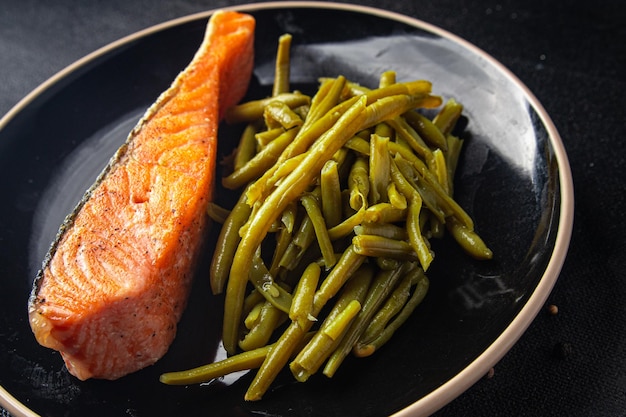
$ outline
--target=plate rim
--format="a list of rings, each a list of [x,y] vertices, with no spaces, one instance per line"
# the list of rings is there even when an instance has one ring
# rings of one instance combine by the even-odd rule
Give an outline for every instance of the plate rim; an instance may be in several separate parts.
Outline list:
[[[124,45],[152,34],[199,19],[206,19],[219,10],[230,10],[249,12],[271,9],[310,8],[347,11],[380,17],[402,23],[443,37],[481,57],[519,88],[545,128],[558,168],[560,200],[559,219],[554,246],[546,267],[537,285],[519,312],[496,339],[469,364],[454,376],[428,394],[391,416],[402,417],[430,415],[452,401],[472,386],[503,358],[524,333],[538,314],[557,281],[569,249],[573,227],[574,211],[574,190],[571,169],[563,141],[549,114],[535,95],[513,72],[489,54],[477,46],[452,32],[420,19],[382,8],[337,2],[288,0],[251,3],[221,7],[193,13],[159,23],[124,36],[97,49],[68,65],[40,84],[12,107],[0,120],[0,131],[17,115],[35,99],[62,79],[101,56]],[[0,385],[0,405],[16,417],[35,417],[39,416]]]

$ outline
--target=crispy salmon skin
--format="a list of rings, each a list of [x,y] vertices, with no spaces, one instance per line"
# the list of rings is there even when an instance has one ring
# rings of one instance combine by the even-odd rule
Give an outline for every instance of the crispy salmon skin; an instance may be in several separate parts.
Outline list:
[[[152,364],[164,355],[175,337],[177,324],[185,307],[206,223],[206,208],[212,194],[215,169],[218,125],[227,108],[237,103],[246,92],[253,68],[255,22],[252,16],[232,11],[217,11],[210,19],[201,45],[190,63],[150,108],[74,211],[64,222],[35,280],[28,304],[30,324],[38,343],[60,352],[70,373],[83,381],[89,378],[116,379]]]

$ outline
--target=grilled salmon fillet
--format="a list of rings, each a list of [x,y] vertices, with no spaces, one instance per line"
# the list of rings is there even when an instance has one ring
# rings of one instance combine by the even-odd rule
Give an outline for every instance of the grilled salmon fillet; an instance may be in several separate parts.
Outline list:
[[[35,280],[28,304],[30,325],[39,344],[60,352],[70,373],[83,381],[89,378],[116,379],[152,364],[163,356],[175,337],[177,324],[185,307],[206,222],[206,207],[212,193],[215,169],[218,124],[226,109],[239,101],[246,92],[253,68],[253,45],[255,22],[252,16],[232,11],[218,11],[210,18],[203,42],[191,62],[149,109],[73,212],[66,218]]]

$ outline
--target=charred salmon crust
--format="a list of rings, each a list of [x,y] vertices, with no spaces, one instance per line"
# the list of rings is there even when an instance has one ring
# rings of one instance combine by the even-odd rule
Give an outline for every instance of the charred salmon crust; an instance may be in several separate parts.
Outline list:
[[[152,364],[163,356],[175,337],[177,324],[185,307],[206,223],[206,206],[212,195],[219,121],[227,108],[237,103],[246,93],[253,66],[253,43],[255,23],[251,16],[232,11],[217,11],[210,19],[203,42],[191,62],[148,110],[75,209],[63,222],[35,280],[28,304],[30,324],[38,343],[60,352],[69,371],[81,380],[91,378],[116,379]]]

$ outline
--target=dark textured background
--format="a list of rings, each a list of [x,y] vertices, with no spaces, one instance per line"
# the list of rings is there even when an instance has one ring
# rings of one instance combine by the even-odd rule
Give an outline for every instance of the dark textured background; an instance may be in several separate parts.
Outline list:
[[[626,146],[626,115],[623,97],[626,91],[626,11],[622,1],[558,1],[533,0],[467,1],[438,0],[430,2],[413,0],[394,1],[361,0],[349,2],[389,9],[435,24],[468,40],[498,59],[521,79],[541,101],[561,133],[572,167],[576,197],[575,220],[571,247],[560,277],[547,303],[560,307],[556,317],[542,311],[521,339],[496,367],[492,378],[485,378],[439,412],[436,416],[626,416],[626,228],[624,175]],[[0,0],[0,115],[4,114],[24,96],[57,71],[88,53],[121,37],[160,22],[196,12],[250,1],[186,0],[155,1],[139,0],[80,1],[64,0]]]

